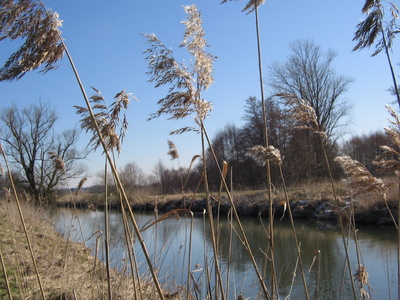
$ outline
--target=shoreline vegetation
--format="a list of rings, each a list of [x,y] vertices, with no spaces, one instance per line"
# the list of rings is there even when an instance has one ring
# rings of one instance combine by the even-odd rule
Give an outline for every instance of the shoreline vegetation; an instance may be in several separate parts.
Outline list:
[[[349,221],[349,217],[353,216],[356,224],[394,225],[391,215],[397,220],[397,201],[388,199],[386,203],[373,193],[356,196],[352,199],[344,192],[345,186],[340,187],[339,201],[336,201],[328,184],[320,184],[314,186],[289,189],[288,197],[291,208],[293,219],[309,219],[319,221],[338,221],[339,216],[346,225]],[[186,193],[184,194],[158,195],[128,195],[129,202],[133,211],[148,212],[161,212],[165,213],[180,209],[188,209],[195,214],[201,214],[208,210],[205,195],[201,193],[197,194]],[[269,217],[269,207],[268,196],[264,189],[254,191],[239,191],[233,193],[233,200],[239,216],[246,217]],[[105,207],[104,194],[84,191],[74,197],[64,196],[58,198],[55,205],[59,207],[71,207],[103,210]],[[218,214],[227,215],[231,210],[231,205],[224,193],[211,193],[210,200],[214,216]],[[276,190],[272,197],[274,214],[274,218],[289,218],[284,194]],[[112,192],[109,196],[108,204],[110,209],[120,209],[120,200]]]

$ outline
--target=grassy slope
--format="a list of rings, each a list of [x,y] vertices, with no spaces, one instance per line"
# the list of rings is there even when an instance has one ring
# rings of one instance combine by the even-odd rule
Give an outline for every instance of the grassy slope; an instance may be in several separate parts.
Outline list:
[[[55,231],[50,221],[44,219],[45,213],[38,209],[24,204],[23,213],[25,222],[34,251],[34,255],[45,292],[46,299],[74,299],[74,293],[77,299],[107,299],[107,284],[105,278],[105,270],[104,265],[89,254],[89,250],[82,244],[65,240]],[[15,204],[1,200],[0,205],[0,246],[11,288],[13,299],[42,299],[33,263],[27,246],[27,242]],[[112,287],[113,299],[134,299],[132,279],[121,275],[112,269]],[[3,269],[0,267],[0,299],[7,299],[7,292]],[[155,293],[149,285],[142,284],[142,294],[149,294],[142,299],[151,299]]]

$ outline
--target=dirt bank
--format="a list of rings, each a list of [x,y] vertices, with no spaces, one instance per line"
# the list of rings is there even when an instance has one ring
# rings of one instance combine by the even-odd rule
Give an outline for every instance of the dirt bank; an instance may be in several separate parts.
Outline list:
[[[367,201],[364,199],[354,199],[352,206],[349,197],[341,197],[339,201],[335,201],[331,195],[312,197],[305,197],[308,195],[301,193],[294,193],[290,195],[289,201],[292,214],[294,219],[335,220],[340,216],[345,223],[348,221],[352,208],[354,209],[354,218],[357,223],[361,223],[385,225],[394,225],[392,218],[384,202],[371,199]],[[168,212],[177,209],[189,209],[195,213],[202,213],[207,210],[207,204],[204,195],[191,196],[187,195],[168,195],[164,196],[154,196],[138,201],[131,199],[130,204],[134,211],[152,212],[156,210],[159,212]],[[238,193],[234,198],[235,207],[239,215],[251,217],[269,217],[269,205],[268,198],[264,192],[249,192],[247,193]],[[104,202],[100,200],[93,201],[90,197],[83,197],[77,200],[71,201],[66,200],[58,202],[58,205],[70,207],[74,206],[82,208],[104,209]],[[218,214],[227,215],[232,207],[226,196],[221,196],[215,195],[210,197],[211,204],[214,215]],[[274,216],[278,218],[286,218],[290,216],[283,196],[273,196],[273,202]],[[389,202],[388,205],[394,218],[397,219],[397,205],[393,202]],[[109,202],[111,208],[120,209],[120,201],[112,198]]]
[[[1,256],[4,261],[4,268],[2,267],[0,273],[0,299],[8,299],[7,284],[3,270],[6,270],[9,288],[13,299],[43,299],[42,292],[47,300],[65,299],[108,299],[108,286],[105,273],[105,265],[99,260],[90,255],[90,251],[84,244],[69,241],[54,230],[51,220],[45,211],[29,205],[23,205],[23,218],[26,226],[29,239],[32,246],[33,256],[29,250],[26,235],[16,205],[2,200],[0,204],[0,226]],[[111,269],[111,293],[113,299],[135,299],[135,293],[139,293],[138,287],[134,288],[132,277]],[[151,285],[143,281],[140,288],[142,299],[154,299],[155,291]],[[41,282],[42,290],[40,287],[39,280]],[[37,267],[36,273],[35,263]]]

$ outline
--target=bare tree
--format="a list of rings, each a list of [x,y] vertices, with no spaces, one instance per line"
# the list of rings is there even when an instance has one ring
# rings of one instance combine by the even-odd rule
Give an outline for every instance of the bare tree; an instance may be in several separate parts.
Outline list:
[[[157,182],[161,185],[162,193],[162,194],[166,194],[167,186],[167,182],[165,174],[167,169],[167,168],[160,158],[156,164],[155,164],[153,172]]]
[[[376,174],[379,169],[378,165],[374,163],[377,157],[383,153],[381,146],[389,146],[395,148],[392,141],[391,142],[390,136],[386,135],[384,131],[380,130],[372,133],[360,135],[355,135],[341,145],[341,155],[345,155],[349,156],[353,159],[363,164],[372,174]]]
[[[131,191],[135,188],[140,186],[145,183],[144,173],[143,172],[141,168],[134,162],[130,162],[126,164],[125,165],[119,173],[122,181],[123,185],[127,191]]]
[[[332,66],[332,62],[336,58],[337,54],[330,50],[325,53],[323,53],[320,47],[316,45],[311,41],[298,40],[290,45],[291,53],[285,63],[275,63],[270,66],[270,81],[267,83],[273,88],[275,93],[289,93],[294,95],[309,102],[315,111],[320,130],[325,132],[328,138],[338,137],[338,128],[347,124],[343,119],[347,116],[351,106],[341,98],[346,91],[353,80],[345,76],[338,76]]]
[[[50,203],[54,201],[54,188],[64,180],[72,178],[76,178],[84,172],[83,168],[77,164],[77,161],[86,157],[86,153],[79,152],[75,148],[79,135],[79,130],[75,129],[67,130],[62,133],[57,135],[54,131],[54,125],[57,119],[55,110],[51,108],[49,104],[38,103],[34,104],[27,108],[19,109],[16,105],[3,109],[0,115],[0,120],[4,125],[1,131],[0,140],[5,143],[5,150],[15,170],[19,172],[22,179],[21,183],[34,198],[37,203],[43,202]]]

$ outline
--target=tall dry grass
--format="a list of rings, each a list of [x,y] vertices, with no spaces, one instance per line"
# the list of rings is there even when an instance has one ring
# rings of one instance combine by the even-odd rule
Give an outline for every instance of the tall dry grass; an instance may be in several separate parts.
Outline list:
[[[111,269],[112,283],[111,294],[108,287],[105,264],[97,258],[90,255],[90,250],[82,243],[73,242],[68,239],[69,233],[61,237],[54,229],[53,222],[48,210],[24,202],[20,204],[27,230],[35,256],[35,263],[40,276],[43,289],[42,293],[35,277],[34,265],[30,258],[29,250],[26,246],[25,234],[19,218],[18,209],[12,195],[8,200],[2,199],[0,204],[1,242],[0,247],[4,263],[1,274],[7,274],[9,289],[5,288],[3,277],[0,281],[2,288],[0,294],[3,299],[108,299],[110,293],[113,299],[134,299],[134,295],[141,291],[141,298],[136,297],[136,299],[154,299],[154,286],[142,278],[140,288],[132,283],[131,276]],[[104,246],[102,241],[98,246]],[[97,238],[97,233],[93,238]]]

